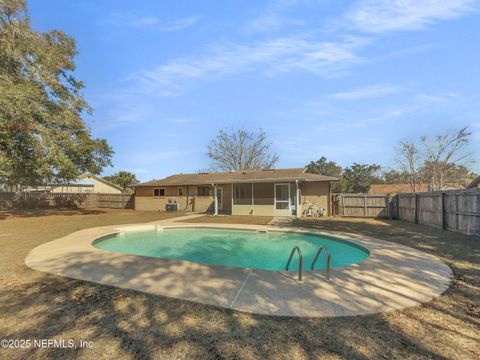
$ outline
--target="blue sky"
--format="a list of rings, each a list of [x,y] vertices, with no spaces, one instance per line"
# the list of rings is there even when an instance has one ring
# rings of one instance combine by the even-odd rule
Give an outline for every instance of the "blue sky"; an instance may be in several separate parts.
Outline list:
[[[386,168],[395,166],[395,145],[401,140],[412,140],[424,135],[438,135],[448,130],[468,126],[473,133],[469,151],[480,161],[480,5],[478,1],[462,0],[451,1],[391,0],[344,1],[333,0],[211,1],[73,1],[33,0],[28,3],[33,27],[38,30],[61,29],[76,39],[78,50],[76,77],[86,83],[84,93],[95,112],[85,118],[95,136],[106,138],[115,150],[114,168],[105,169],[104,176],[123,169],[135,172],[141,180],[163,177],[173,173],[193,172],[211,165],[204,152],[210,139],[222,128],[262,128],[267,131],[280,158],[278,167],[299,167],[324,155],[345,167],[354,162],[380,164]],[[478,162],[471,167],[480,172]]]

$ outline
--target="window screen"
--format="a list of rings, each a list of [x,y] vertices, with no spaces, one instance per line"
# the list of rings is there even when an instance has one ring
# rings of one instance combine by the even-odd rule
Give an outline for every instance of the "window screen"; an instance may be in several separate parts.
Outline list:
[[[252,194],[251,190],[252,184],[244,183],[246,184],[234,184],[234,199],[233,201],[234,205],[251,205],[252,203]]]
[[[210,187],[198,187],[198,188],[197,192],[198,196],[209,196],[210,194]]]
[[[165,196],[165,189],[163,188],[158,188],[153,190],[153,196],[156,197],[161,197]]]

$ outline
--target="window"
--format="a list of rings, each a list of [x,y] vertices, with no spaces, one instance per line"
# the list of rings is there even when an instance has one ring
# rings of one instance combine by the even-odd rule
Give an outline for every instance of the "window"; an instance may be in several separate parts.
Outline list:
[[[251,205],[252,203],[252,191],[251,193],[252,184],[248,184],[246,183],[244,184],[234,184],[234,199],[233,201],[234,205]]]
[[[164,197],[165,195],[165,189],[163,188],[155,188],[157,189],[153,189],[153,196],[156,197]]]
[[[198,188],[197,192],[198,196],[210,196],[211,192],[210,189],[210,187],[198,187]]]
[[[179,187],[178,190],[178,196],[182,196],[184,195],[184,191],[183,187]]]

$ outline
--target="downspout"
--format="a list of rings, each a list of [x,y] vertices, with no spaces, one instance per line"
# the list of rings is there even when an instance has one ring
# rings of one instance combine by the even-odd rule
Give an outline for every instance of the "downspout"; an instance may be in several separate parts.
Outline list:
[[[253,181],[251,185],[252,197],[252,214],[254,217],[255,213],[254,197],[254,185]]]
[[[297,219],[301,217],[300,210],[300,193],[299,182],[297,178],[296,183],[296,217]]]
[[[333,216],[332,196],[331,187],[331,181],[329,181],[328,189],[328,193],[327,210],[327,216]]]

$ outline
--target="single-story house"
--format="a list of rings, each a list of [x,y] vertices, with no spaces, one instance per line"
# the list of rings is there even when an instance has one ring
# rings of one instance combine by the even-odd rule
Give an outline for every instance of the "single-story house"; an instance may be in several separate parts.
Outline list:
[[[207,212],[215,214],[281,216],[301,216],[304,203],[325,209],[327,215],[331,215],[331,182],[338,179],[331,177],[306,173],[304,168],[291,168],[289,169],[275,169],[248,171],[198,173],[194,174],[179,174],[170,176],[163,179],[146,182],[134,185],[135,191],[135,210],[165,210],[168,204],[177,204],[178,210],[201,212]]]

